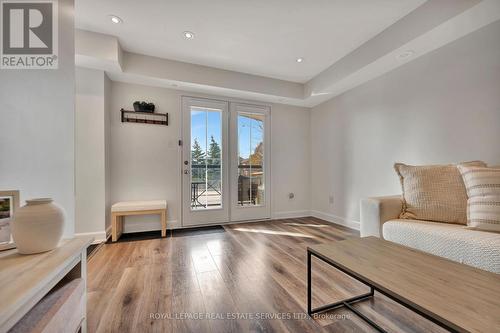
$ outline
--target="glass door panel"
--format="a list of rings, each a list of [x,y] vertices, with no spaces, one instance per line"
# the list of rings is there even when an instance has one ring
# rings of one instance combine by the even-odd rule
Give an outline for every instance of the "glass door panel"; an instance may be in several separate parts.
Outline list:
[[[238,135],[238,202],[239,206],[260,205],[264,204],[265,194],[264,159],[264,115],[260,114],[237,113]]]
[[[222,111],[204,108],[191,107],[191,164],[191,210],[221,208],[223,191],[222,186],[222,158],[221,154],[222,150]]]

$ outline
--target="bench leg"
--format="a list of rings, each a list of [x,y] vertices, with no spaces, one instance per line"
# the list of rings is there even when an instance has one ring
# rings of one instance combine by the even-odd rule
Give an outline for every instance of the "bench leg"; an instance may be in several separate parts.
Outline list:
[[[166,237],[166,229],[167,225],[166,216],[166,210],[163,210],[160,215],[161,217],[161,237]]]
[[[120,215],[119,217],[118,215],[118,231],[117,238],[119,239],[121,236],[123,232],[124,226],[124,221],[125,217],[124,215]]]
[[[116,242],[121,235],[123,231],[123,216],[113,213],[112,216],[112,242]]]
[[[117,237],[118,229],[117,231],[118,225],[118,217],[116,214],[112,214],[112,242],[116,242],[117,241]]]

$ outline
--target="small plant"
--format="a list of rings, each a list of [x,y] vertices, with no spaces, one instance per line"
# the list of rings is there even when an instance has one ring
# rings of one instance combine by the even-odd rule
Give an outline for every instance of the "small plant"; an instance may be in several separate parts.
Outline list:
[[[143,102],[136,101],[133,103],[134,111],[139,112],[145,112],[154,113],[155,111],[155,104],[153,103],[149,103],[142,101]]]

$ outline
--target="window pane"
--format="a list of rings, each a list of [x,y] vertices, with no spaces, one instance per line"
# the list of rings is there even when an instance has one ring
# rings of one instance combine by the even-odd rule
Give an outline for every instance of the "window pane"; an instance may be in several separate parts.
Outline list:
[[[191,109],[191,209],[197,210],[201,209],[220,208],[222,205],[222,180],[221,176],[222,162],[222,115],[220,110],[205,109],[193,107]]]
[[[264,116],[260,114],[239,113],[238,118],[238,205],[245,206],[251,206],[262,205],[264,201]]]

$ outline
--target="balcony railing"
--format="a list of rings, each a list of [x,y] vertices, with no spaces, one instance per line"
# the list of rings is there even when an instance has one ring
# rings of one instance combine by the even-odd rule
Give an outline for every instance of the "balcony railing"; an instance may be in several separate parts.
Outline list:
[[[218,164],[191,164],[191,208],[204,208],[221,206],[222,202],[221,169],[222,166]],[[258,204],[262,199],[263,194],[259,192],[259,187],[262,183],[263,167],[260,165],[251,165],[242,164],[238,165],[239,172],[238,187],[238,203],[241,205],[249,204],[254,205]]]

